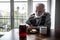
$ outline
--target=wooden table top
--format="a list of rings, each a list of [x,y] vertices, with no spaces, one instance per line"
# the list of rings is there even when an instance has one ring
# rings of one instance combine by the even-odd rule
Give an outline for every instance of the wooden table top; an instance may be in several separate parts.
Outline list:
[[[48,36],[48,37],[43,35],[37,34],[27,34],[26,40],[60,40],[60,37],[55,37],[55,33],[54,35],[55,31],[53,30],[52,29],[50,36]],[[14,29],[10,31],[3,36],[2,36],[0,40],[20,40],[19,37],[19,30],[18,29]]]

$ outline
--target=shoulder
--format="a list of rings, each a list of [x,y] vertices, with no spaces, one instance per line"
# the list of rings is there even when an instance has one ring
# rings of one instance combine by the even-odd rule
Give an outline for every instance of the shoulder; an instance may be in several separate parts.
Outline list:
[[[46,20],[50,20],[51,18],[50,13],[45,13],[46,15]]]
[[[31,17],[36,15],[34,14],[36,13],[34,13],[30,15]]]
[[[44,15],[49,16],[50,16],[50,13],[46,12],[45,11]]]
[[[34,18],[35,14],[34,13],[30,15],[29,18],[30,19]]]

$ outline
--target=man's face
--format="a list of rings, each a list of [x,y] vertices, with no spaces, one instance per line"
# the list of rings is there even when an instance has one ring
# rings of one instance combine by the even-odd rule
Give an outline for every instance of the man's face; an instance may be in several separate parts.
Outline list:
[[[38,5],[36,8],[36,15],[39,16],[44,12],[44,9],[42,5]]]

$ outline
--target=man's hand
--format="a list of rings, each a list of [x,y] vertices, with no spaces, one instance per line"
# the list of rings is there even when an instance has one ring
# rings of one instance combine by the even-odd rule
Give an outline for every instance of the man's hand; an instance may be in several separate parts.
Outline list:
[[[28,26],[27,29],[37,28],[35,26]]]

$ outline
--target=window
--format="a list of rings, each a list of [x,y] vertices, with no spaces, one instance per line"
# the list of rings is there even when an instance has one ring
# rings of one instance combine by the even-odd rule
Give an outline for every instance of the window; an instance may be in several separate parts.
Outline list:
[[[0,3],[2,1],[6,2],[7,1],[11,1],[9,0],[0,0]]]
[[[26,0],[13,0],[16,1],[28,1]]]
[[[10,15],[10,0],[0,0],[0,29],[4,29],[2,30],[0,30],[1,31],[5,32],[10,30],[11,26]]]
[[[14,3],[14,28],[18,28],[21,23],[25,23],[26,22],[27,12],[27,0],[15,0]]]
[[[32,0],[35,1],[48,1],[46,0]]]

